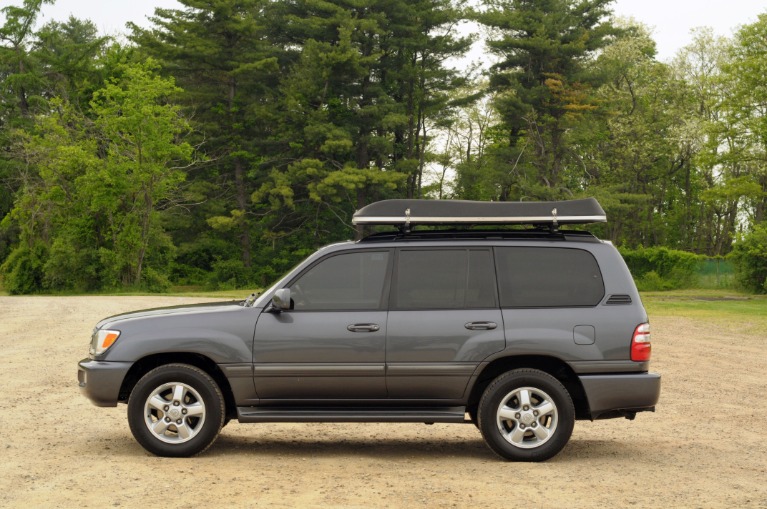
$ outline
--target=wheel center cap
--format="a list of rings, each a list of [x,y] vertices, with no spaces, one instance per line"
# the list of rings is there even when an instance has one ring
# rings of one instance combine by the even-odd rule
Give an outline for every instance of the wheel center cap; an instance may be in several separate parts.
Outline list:
[[[522,423],[528,426],[532,424],[536,420],[534,415],[530,412],[524,412],[521,417],[520,420]]]
[[[177,407],[172,407],[168,412],[168,416],[175,420],[181,417],[182,414],[180,409]]]

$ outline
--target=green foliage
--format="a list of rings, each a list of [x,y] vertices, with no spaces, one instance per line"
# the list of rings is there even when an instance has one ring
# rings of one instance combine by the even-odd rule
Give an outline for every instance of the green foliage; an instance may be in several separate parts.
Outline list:
[[[45,260],[47,252],[44,246],[38,244],[31,247],[19,247],[12,251],[8,257],[0,267],[0,272],[3,276],[3,285],[6,291],[13,295],[36,293],[43,289],[44,269]]]
[[[605,79],[587,63],[592,55],[609,45],[611,38],[619,33],[609,18],[611,0],[489,0],[484,3],[488,8],[477,15],[478,21],[493,30],[487,44],[489,50],[502,59],[491,68],[490,87],[497,92],[494,103],[500,115],[505,139],[491,151],[495,164],[514,177],[503,183],[498,198],[502,200],[517,198],[553,199],[567,195],[572,186],[570,168],[574,169],[569,132],[583,122],[588,122],[601,107],[594,95],[594,89]]]
[[[287,53],[266,38],[266,33],[274,23],[271,12],[276,7],[263,0],[219,0],[212,2],[181,0],[182,9],[157,9],[152,20],[155,26],[151,29],[142,29],[132,24],[132,38],[142,52],[162,62],[164,72],[174,77],[185,92],[178,97],[188,116],[195,118],[195,140],[209,156],[208,162],[197,178],[212,185],[197,188],[202,206],[192,208],[186,222],[188,228],[204,232],[209,226],[221,238],[238,245],[238,255],[247,268],[252,264],[252,237],[255,226],[253,208],[248,198],[264,177],[260,166],[282,120],[276,109],[275,96],[278,89],[278,72]],[[188,242],[186,232],[175,232],[175,243]]]
[[[208,288],[212,290],[224,290],[240,288],[245,288],[251,286],[253,277],[251,269],[245,266],[241,260],[233,259],[228,260],[220,260],[213,263],[213,269],[208,281]]]
[[[59,114],[38,116],[33,130],[16,134],[19,154],[34,171],[18,194],[14,208],[3,223],[19,227],[21,244],[15,251],[19,254],[3,268],[9,290],[16,293],[41,289],[79,291],[133,286],[153,290],[168,287],[167,272],[175,248],[158,223],[159,208],[171,199],[186,175],[176,165],[189,161],[192,147],[181,139],[190,129],[176,106],[164,102],[165,98],[179,90],[171,80],[158,77],[154,72],[154,64],[149,61],[121,68],[122,78],[113,80],[95,93],[91,104],[93,120],[78,113],[69,104],[57,99],[50,102]],[[45,246],[45,252],[30,251],[34,246]]]
[[[638,288],[642,291],[651,291],[687,288],[695,286],[700,267],[705,257],[687,252],[668,249],[664,247],[652,247],[654,248],[620,249],[621,254],[626,262],[636,282]]]
[[[764,77],[767,72],[767,14],[760,14],[756,22],[742,26],[736,34],[734,42],[729,49],[729,60],[723,67],[725,79],[731,80],[732,85],[724,102],[730,113],[729,120],[730,138],[735,148],[730,155],[735,166],[734,177],[746,175],[759,186],[743,197],[753,214],[755,224],[767,220],[767,140],[767,115],[765,109],[767,102],[767,89],[764,85]]]
[[[463,0],[290,0],[180,0],[180,9],[157,9],[150,29],[132,27],[130,46],[99,35],[91,21],[74,19],[37,26],[36,22],[43,0],[17,0],[18,6],[4,6],[0,42],[0,274],[13,293],[48,291],[99,291],[127,287],[161,292],[169,283],[215,287],[265,286],[320,245],[365,234],[349,223],[354,210],[376,199],[411,197],[499,200],[598,197],[610,221],[593,227],[596,234],[628,249],[641,288],[665,289],[700,284],[719,287],[732,279],[718,270],[696,284],[688,260],[674,250],[726,256],[741,229],[739,274],[759,274],[754,256],[743,254],[762,230],[752,227],[767,220],[767,96],[763,85],[767,59],[767,14],[740,28],[731,39],[716,37],[711,30],[699,29],[671,64],[657,61],[650,30],[610,17],[610,0],[485,0],[471,12]],[[474,68],[455,69],[454,57],[463,55],[473,40],[455,30],[469,16],[489,29],[488,47],[499,59],[483,81],[474,81]],[[638,246],[666,246],[666,251],[646,251]]]
[[[737,280],[741,287],[750,292],[762,294],[767,293],[767,223],[762,223],[755,226],[752,232],[743,236],[735,245],[731,257],[735,266]]]

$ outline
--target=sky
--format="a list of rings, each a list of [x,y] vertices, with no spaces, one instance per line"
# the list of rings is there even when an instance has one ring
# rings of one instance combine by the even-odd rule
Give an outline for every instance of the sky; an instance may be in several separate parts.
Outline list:
[[[730,36],[738,26],[756,21],[758,14],[767,12],[767,1],[754,0],[617,0],[612,4],[615,14],[625,17],[631,17],[651,28],[658,47],[658,60],[668,61],[683,47],[691,41],[690,29],[709,25],[717,35]],[[174,8],[179,6],[176,0],[56,0],[55,5],[44,5],[41,22],[66,20],[71,15],[92,20],[103,34],[114,35],[125,32],[125,23],[131,21],[144,26],[148,25],[147,16],[151,15],[156,7]],[[20,5],[23,0],[0,0],[0,7],[8,5]]]

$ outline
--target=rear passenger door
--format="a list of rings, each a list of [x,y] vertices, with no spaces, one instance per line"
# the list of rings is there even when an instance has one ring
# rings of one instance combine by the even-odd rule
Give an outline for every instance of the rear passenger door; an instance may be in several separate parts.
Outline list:
[[[388,395],[394,399],[458,399],[463,396],[469,380],[479,362],[505,347],[502,318],[498,303],[492,250],[488,248],[401,248],[397,250],[387,330],[386,362]]]

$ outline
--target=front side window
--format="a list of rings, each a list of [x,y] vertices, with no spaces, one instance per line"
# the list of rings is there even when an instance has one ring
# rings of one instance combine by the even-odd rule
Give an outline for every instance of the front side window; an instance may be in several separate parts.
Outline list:
[[[304,273],[290,287],[294,310],[374,310],[381,309],[383,304],[383,296],[390,255],[388,251],[367,251],[335,255],[324,259]]]
[[[404,310],[433,309],[479,309],[496,307],[496,288],[491,254],[489,250],[472,249],[422,250],[403,250],[399,251],[396,276],[394,308]]]
[[[593,255],[587,251],[579,249],[522,247],[496,248],[497,267],[501,302],[501,306],[507,308],[564,307],[575,307],[596,306],[604,296],[604,286],[600,269]]]

